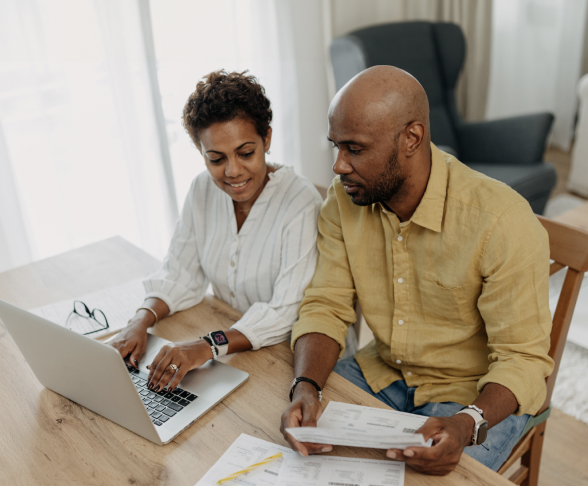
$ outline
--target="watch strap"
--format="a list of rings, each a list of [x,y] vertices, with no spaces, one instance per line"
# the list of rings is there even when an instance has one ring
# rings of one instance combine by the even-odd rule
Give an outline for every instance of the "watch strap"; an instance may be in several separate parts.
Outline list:
[[[216,360],[218,359],[218,354],[216,346],[213,343],[211,338],[207,335],[200,338],[202,339],[208,343],[211,347],[212,352],[213,356],[213,359]]]
[[[319,400],[319,402],[322,401],[322,390],[318,384],[313,380],[309,378],[300,376],[302,377],[300,377],[294,378],[294,379],[291,385],[289,395],[290,401],[292,401],[294,391],[297,385],[301,382],[307,382],[313,385],[317,391]]]
[[[483,424],[487,424],[487,422],[480,413],[470,407],[466,407],[455,414],[455,415],[460,414],[466,414],[470,416],[474,419],[475,424],[474,425],[474,430],[472,436],[471,445],[478,445],[484,441],[478,442],[478,433],[480,428]]]

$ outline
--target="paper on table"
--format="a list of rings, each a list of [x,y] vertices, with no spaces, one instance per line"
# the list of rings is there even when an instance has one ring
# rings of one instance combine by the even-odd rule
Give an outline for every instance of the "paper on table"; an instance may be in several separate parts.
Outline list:
[[[219,480],[277,453],[282,451],[283,457],[233,479],[230,484],[237,484],[245,486],[273,486],[277,484],[282,462],[288,457],[298,455],[288,447],[281,446],[246,434],[241,434],[229,448],[195,486],[213,486]]]
[[[424,423],[429,417],[390,410],[381,409],[332,401],[329,403],[318,421],[317,426],[328,429],[343,430],[362,432],[395,431],[406,433],[415,433]]]
[[[362,486],[400,486],[404,485],[405,463],[399,462],[329,456],[311,456],[304,458],[296,454],[288,457],[284,460],[280,470],[278,486],[302,486],[337,485]]]
[[[83,295],[74,299],[70,299],[35,309],[30,312],[65,327],[68,316],[73,309],[73,300],[79,300],[85,303],[90,310],[101,309],[108,319],[109,329],[88,335],[93,338],[104,337],[117,332],[124,327],[144,300],[145,292],[141,279],[137,279],[118,286]],[[81,328],[78,332],[82,333],[88,330]]]
[[[284,429],[295,439],[300,442],[370,448],[387,449],[393,448],[398,449],[404,449],[408,447],[430,447],[432,443],[431,439],[425,442],[422,434],[406,433],[394,431],[377,431],[371,432],[340,430],[317,427],[298,427]]]

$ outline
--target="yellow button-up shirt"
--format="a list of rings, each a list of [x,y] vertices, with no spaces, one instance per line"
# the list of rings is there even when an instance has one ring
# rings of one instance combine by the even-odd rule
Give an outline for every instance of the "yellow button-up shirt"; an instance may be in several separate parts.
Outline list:
[[[376,338],[355,355],[367,382],[375,393],[402,378],[409,387],[416,387],[415,404],[450,401],[470,405],[488,382],[502,384],[513,393],[519,404],[518,414],[535,414],[543,403],[546,393],[545,378],[553,370],[553,362],[549,356],[551,316],[548,304],[549,247],[547,234],[524,199],[508,186],[474,171],[432,145],[432,168],[426,191],[411,219],[404,223],[379,203],[364,207],[353,204],[337,177],[330,188],[319,217],[318,260],[314,277],[306,291],[292,335],[292,348],[300,336],[309,333],[323,333],[338,342],[343,353],[347,328],[355,321],[354,302],[359,299],[366,322]]]

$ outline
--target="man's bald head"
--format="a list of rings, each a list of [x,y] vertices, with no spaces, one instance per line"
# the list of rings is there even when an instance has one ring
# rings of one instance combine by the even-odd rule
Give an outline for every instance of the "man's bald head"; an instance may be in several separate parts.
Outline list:
[[[356,76],[339,91],[333,100],[329,109],[329,138],[339,150],[333,169],[355,204],[364,205],[382,202],[402,214],[404,205],[409,208],[413,199],[420,199],[427,183],[431,164],[431,158],[428,99],[424,90],[415,78],[403,70],[390,66],[377,66],[366,70]]]
[[[344,117],[351,116],[359,123],[368,126],[385,122],[395,132],[413,122],[421,122],[426,128],[426,142],[430,141],[429,116],[428,98],[423,88],[415,78],[404,70],[391,66],[375,66],[361,72],[353,78],[336,94],[329,108],[329,118],[330,122],[334,117]]]

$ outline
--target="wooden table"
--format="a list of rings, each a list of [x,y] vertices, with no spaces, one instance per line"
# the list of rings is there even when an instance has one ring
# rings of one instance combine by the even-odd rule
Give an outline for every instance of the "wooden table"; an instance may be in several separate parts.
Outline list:
[[[288,403],[288,391],[292,376],[293,357],[287,342],[257,351],[227,356],[224,361],[251,374],[249,380],[168,445],[160,447],[41,386],[3,325],[0,322],[0,485],[144,485],[165,484],[181,486],[193,486],[227,449],[240,434],[244,433],[287,446],[279,430],[280,417]],[[149,274],[159,266],[157,261],[121,238],[113,238],[77,250],[0,274],[0,298],[28,309],[123,283]],[[155,326],[153,333],[170,340],[194,339],[206,330],[227,329],[240,317],[239,312],[210,295],[201,304],[162,321]],[[464,454],[456,471],[443,478],[422,475],[406,467],[406,485],[452,485],[509,485],[508,481]],[[382,408],[386,406],[336,374],[331,374],[324,392],[324,405],[333,400]],[[336,447],[331,454],[340,456],[385,459],[385,451],[358,448]]]

